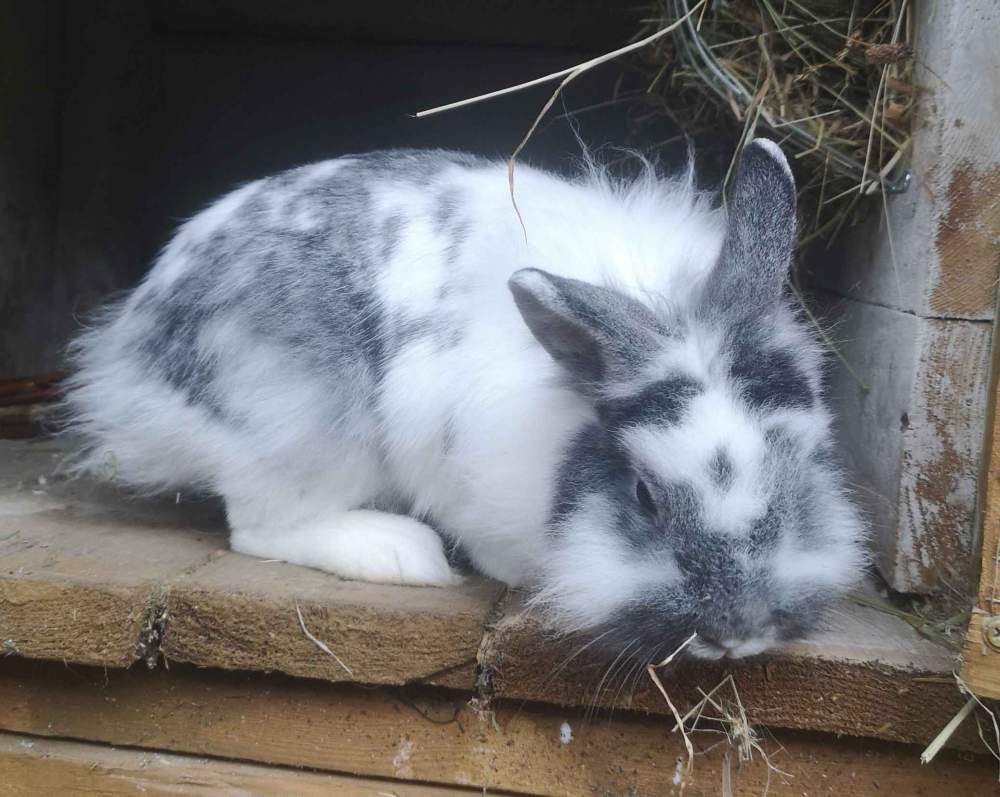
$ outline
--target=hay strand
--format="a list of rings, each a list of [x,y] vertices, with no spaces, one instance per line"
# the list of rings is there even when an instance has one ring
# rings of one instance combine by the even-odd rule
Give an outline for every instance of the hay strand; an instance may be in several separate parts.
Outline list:
[[[679,712],[670,697],[662,682],[657,674],[656,670],[670,664],[697,636],[697,632],[694,632],[677,648],[658,664],[651,663],[647,665],[646,670],[650,678],[665,700],[672,714],[677,722],[675,729],[680,728],[687,754],[687,760],[683,779],[689,776],[693,768],[694,752],[694,747],[685,729],[684,724]]]
[[[681,18],[635,42],[576,65],[535,79],[484,94],[417,112],[414,117],[420,118],[474,104],[552,81],[561,77],[565,78],[539,115],[525,139],[526,140],[537,126],[540,119],[551,106],[564,86],[576,77],[593,68],[606,62],[641,49],[672,32],[697,10],[707,4],[708,0],[701,0]]]
[[[353,672],[324,642],[313,635],[306,626],[299,604],[296,602],[295,607],[301,630],[308,639],[322,651],[332,658],[346,671],[349,676],[353,677]]]
[[[762,128],[779,139],[796,164],[800,175],[799,200],[804,223],[800,246],[818,237],[833,237],[865,212],[857,197],[876,196],[879,200],[905,186],[899,164],[909,145],[909,131],[914,101],[912,49],[909,44],[910,4],[907,0],[819,0],[807,3],[790,0],[734,0],[710,4],[697,28],[690,22],[688,0],[666,0],[649,24],[658,28],[673,20],[684,21],[672,38],[653,47],[638,68],[648,78],[648,93],[670,108],[670,115],[688,135],[718,138],[720,126],[730,129],[738,145]]]
[[[954,717],[948,722],[942,730],[931,742],[922,753],[920,757],[921,764],[927,764],[931,762],[940,750],[974,709],[976,705],[976,698],[970,698]]]

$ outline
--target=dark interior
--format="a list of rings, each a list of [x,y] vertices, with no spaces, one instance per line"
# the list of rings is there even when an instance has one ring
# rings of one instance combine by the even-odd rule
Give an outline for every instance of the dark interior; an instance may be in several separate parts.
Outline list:
[[[628,42],[639,28],[638,9],[611,0],[465,3],[445,0],[362,4],[228,0],[2,1],[0,103],[0,184],[4,185],[0,229],[0,378],[58,369],[66,339],[108,295],[135,284],[176,225],[232,186],[291,166],[348,153],[386,147],[445,147],[504,157],[512,152],[556,84],[552,84],[427,119],[413,118],[417,110],[483,93],[558,70]],[[573,127],[590,146],[640,146],[620,106],[609,105],[622,69],[614,64],[596,69],[570,87],[532,139],[523,157],[556,169],[568,167],[580,151]],[[605,104],[574,116],[571,126],[565,111]],[[644,142],[668,137],[646,128]]]

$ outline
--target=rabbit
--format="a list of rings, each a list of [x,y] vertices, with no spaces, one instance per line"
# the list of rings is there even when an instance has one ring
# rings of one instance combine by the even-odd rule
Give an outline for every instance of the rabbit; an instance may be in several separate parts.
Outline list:
[[[823,400],[821,351],[783,291],[795,238],[795,188],[789,165],[777,144],[758,138],[744,148],[724,207],[696,188],[691,174],[662,179],[650,165],[634,180],[615,180],[592,164],[573,179],[518,165],[515,214],[504,162],[451,151],[381,151],[318,162],[241,186],[183,224],[141,283],[71,344],[75,367],[66,400],[79,453],[76,467],[145,492],[197,487],[224,499],[232,550],[328,571],[345,579],[442,587],[460,582],[445,548],[457,547],[481,574],[529,592],[531,604],[554,630],[600,635],[611,648],[638,643],[650,659],[696,632],[688,652],[703,658],[748,656],[804,635],[863,570],[865,529],[834,459],[831,416]]]

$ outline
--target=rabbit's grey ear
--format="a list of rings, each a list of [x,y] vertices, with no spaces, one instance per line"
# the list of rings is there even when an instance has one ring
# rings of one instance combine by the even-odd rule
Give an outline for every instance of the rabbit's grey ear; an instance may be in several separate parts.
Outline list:
[[[584,386],[597,385],[611,377],[618,376],[631,365],[638,363],[654,344],[659,324],[651,311],[639,302],[617,291],[574,279],[560,277],[539,269],[528,268],[517,271],[509,278],[508,285],[525,323],[542,346]]]
[[[727,199],[728,216],[725,241],[720,259],[706,285],[704,301],[706,310],[734,310],[741,314],[767,309],[780,297],[791,259],[796,233],[795,184],[789,164],[778,145],[768,139],[758,138],[744,148]]]

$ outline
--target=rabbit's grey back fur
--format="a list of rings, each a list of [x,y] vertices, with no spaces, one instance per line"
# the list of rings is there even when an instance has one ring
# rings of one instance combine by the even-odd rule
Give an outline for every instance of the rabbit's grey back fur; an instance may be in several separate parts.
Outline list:
[[[662,181],[649,170],[635,182],[617,183],[592,168],[575,181],[518,166],[516,199],[525,227],[512,210],[505,164],[447,151],[383,151],[301,167],[239,188],[182,226],[144,282],[74,344],[78,366],[67,400],[82,447],[79,468],[107,474],[141,490],[201,488],[225,498],[234,549],[322,568],[350,578],[432,584],[453,583],[436,529],[487,575],[532,589],[536,602],[562,630],[602,628],[615,643],[622,634],[651,635],[661,644],[697,627],[705,640],[693,647],[701,655],[744,655],[801,632],[832,594],[852,581],[860,565],[860,525],[828,460],[829,420],[821,398],[820,354],[781,293],[794,233],[794,202],[788,165],[773,143],[757,141],[745,152],[726,216],[684,180]]]

